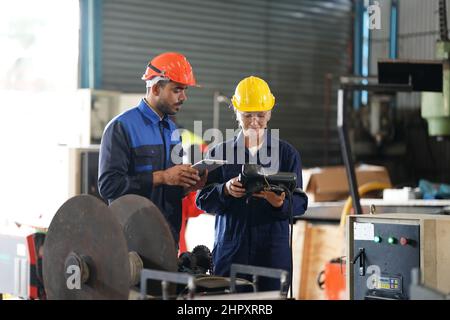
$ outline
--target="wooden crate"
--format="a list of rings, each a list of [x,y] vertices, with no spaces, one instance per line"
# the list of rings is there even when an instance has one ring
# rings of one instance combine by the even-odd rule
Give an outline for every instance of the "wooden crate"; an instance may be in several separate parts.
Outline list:
[[[299,221],[294,225],[293,238],[293,282],[294,296],[296,299],[317,300],[325,299],[324,291],[320,289],[317,283],[317,279],[320,271],[324,269],[326,263],[335,258],[343,256],[344,250],[344,236],[338,225],[314,225],[305,221]]]

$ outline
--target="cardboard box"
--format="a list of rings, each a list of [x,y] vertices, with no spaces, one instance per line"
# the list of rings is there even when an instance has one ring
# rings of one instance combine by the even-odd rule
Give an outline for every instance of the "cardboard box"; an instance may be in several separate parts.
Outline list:
[[[304,186],[306,192],[310,200],[318,202],[325,201],[345,200],[350,195],[346,170],[344,166],[331,166],[329,167],[322,167],[307,169],[303,170]],[[355,170],[359,187],[364,184],[370,182],[383,182],[391,184],[389,173],[385,167],[362,164],[356,167]]]

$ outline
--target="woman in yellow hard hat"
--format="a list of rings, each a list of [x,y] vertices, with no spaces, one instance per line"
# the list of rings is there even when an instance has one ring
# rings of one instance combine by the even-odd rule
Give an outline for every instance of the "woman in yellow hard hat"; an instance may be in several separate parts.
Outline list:
[[[293,146],[271,134],[267,127],[275,101],[267,83],[261,78],[250,76],[239,82],[232,98],[232,104],[241,130],[237,136],[214,147],[209,153],[209,157],[216,159],[227,159],[227,164],[209,173],[208,181],[203,189],[198,192],[196,202],[198,207],[207,212],[216,214],[215,231],[215,242],[213,252],[214,275],[229,276],[231,264],[235,263],[282,269],[290,271],[291,255],[289,247],[289,204],[284,192],[279,195],[270,191],[249,194],[238,180],[243,164],[251,162],[283,172],[294,172],[297,176],[297,187],[302,187],[302,176],[300,154]],[[303,195],[293,195],[293,215],[302,215],[307,209],[307,198]],[[279,280],[260,278],[259,290],[280,290]]]

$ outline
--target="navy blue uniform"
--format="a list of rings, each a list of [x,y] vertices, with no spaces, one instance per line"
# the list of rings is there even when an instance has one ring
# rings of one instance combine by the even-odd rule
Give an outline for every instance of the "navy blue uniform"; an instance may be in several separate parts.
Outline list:
[[[153,172],[166,169],[174,165],[171,159],[170,155],[174,146],[182,141],[178,132],[173,133],[177,128],[174,122],[165,115],[163,120],[142,100],[138,106],[117,116],[106,126],[101,143],[99,165],[99,177],[98,181],[99,191],[102,197],[109,202],[125,194],[137,194],[148,198],[161,210],[169,224],[176,244],[178,243],[181,220],[183,187],[163,185],[153,188]]]
[[[264,199],[253,197],[236,198],[224,195],[224,187],[227,181],[239,175],[242,165],[237,163],[238,145],[243,146],[243,136],[242,131],[237,137],[215,147],[210,153],[210,157],[216,159],[227,159],[229,163],[211,172],[205,187],[197,193],[196,203],[198,207],[209,213],[216,213],[215,228],[215,242],[213,252],[214,274],[222,276],[229,276],[231,264],[235,263],[282,269],[290,271],[289,224],[289,203],[287,196],[281,208],[275,208]],[[302,188],[302,173],[300,155],[296,149],[286,142],[279,140],[279,172],[294,172],[297,176],[297,186]],[[301,215],[307,210],[307,196],[293,195],[293,215]],[[278,280],[260,279],[260,290],[276,290],[280,288]],[[268,155],[271,155],[272,147],[269,134],[260,151],[267,147]],[[230,161],[227,151],[230,147],[234,149],[234,161]],[[260,160],[260,152],[258,152],[256,162],[266,167]],[[245,149],[246,160],[250,158],[249,151]]]

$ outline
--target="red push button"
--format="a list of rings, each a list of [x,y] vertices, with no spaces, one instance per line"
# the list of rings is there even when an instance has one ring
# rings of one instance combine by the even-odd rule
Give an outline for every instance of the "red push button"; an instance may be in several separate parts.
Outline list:
[[[403,245],[403,246],[408,244],[408,239],[404,237],[401,237],[400,240],[400,244]]]

